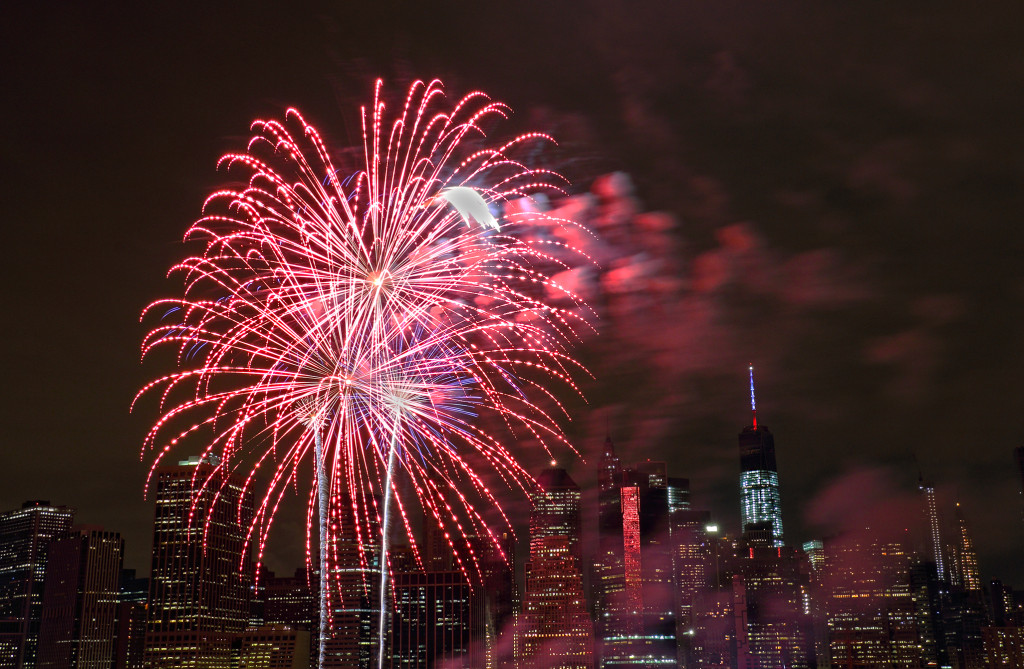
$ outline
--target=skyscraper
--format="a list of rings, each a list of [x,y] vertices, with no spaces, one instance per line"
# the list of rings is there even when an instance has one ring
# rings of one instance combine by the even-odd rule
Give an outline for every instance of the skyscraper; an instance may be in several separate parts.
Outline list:
[[[909,575],[910,558],[899,539],[866,531],[855,535],[827,541],[824,582],[829,593],[826,605],[829,633],[830,651],[833,666],[867,669],[877,667],[920,667],[922,652],[918,628],[918,615]]]
[[[318,656],[319,642],[319,609],[316,591],[318,582],[316,573],[309,579],[306,567],[299,567],[291,577],[278,577],[271,575],[263,582],[264,612],[264,621],[267,626],[283,625],[300,630],[305,630],[309,632],[307,653],[314,657]]]
[[[738,578],[742,580],[745,606],[746,644],[752,666],[765,668],[786,667],[809,669],[818,665],[810,597],[810,566],[802,552],[794,548],[772,546],[772,535],[766,531],[760,534],[749,532],[738,553]]]
[[[929,547],[930,557],[936,566],[938,579],[943,580],[947,578],[943,546],[941,539],[939,515],[935,487],[923,479],[923,475],[919,475],[919,490],[922,496],[923,510],[929,541]]]
[[[950,577],[953,584],[969,591],[981,591],[981,585],[977,557],[966,521],[962,515],[960,503],[956,502],[955,507],[956,530],[951,546],[952,561]]]
[[[624,547],[622,498],[621,493],[623,473],[621,462],[615,452],[614,445],[609,435],[605,440],[603,454],[599,464],[598,481],[598,502],[599,508],[598,531],[598,554],[594,565],[596,604],[596,632],[602,646],[623,627],[626,617],[624,597]],[[603,658],[604,654],[603,648],[599,648],[599,656]]]
[[[517,660],[521,663],[543,661],[545,666],[554,669],[593,669],[593,627],[587,608],[583,588],[580,554],[580,489],[564,469],[545,469],[538,478],[540,489],[532,495],[533,508],[530,519],[530,546],[529,561],[526,566],[526,585],[523,604],[522,640]]]
[[[74,511],[67,507],[50,505],[48,501],[35,500],[25,502],[21,508],[0,515],[0,669],[35,669],[48,546],[52,538],[67,531],[71,527]]]
[[[669,479],[665,462],[643,462],[631,469],[622,469],[611,443],[607,439],[599,473],[599,560],[596,570],[600,591],[598,612],[600,666],[607,669],[622,667],[672,665],[676,664],[676,600],[673,590],[673,563],[670,510],[681,511],[688,505],[688,483],[683,479]]]
[[[351,499],[343,492],[343,497],[336,506],[334,521],[339,529],[331,536],[332,548],[328,551],[331,558],[328,568],[332,574],[331,616],[329,637],[325,641],[324,669],[365,669],[376,666],[378,646],[380,559],[380,525],[371,517],[361,536],[356,527]]]
[[[114,659],[117,609],[124,542],[118,533],[83,526],[55,538],[50,543],[40,629],[37,665],[38,669],[111,669]]]
[[[212,667],[229,666],[232,635],[244,631],[248,622],[252,575],[250,559],[245,553],[247,531],[252,519],[253,503],[251,493],[243,494],[243,479],[228,474],[211,458],[192,457],[173,466],[160,467],[156,472],[155,491],[156,496],[149,617],[144,662],[145,667]]]
[[[777,547],[783,546],[783,530],[780,501],[778,473],[776,464],[774,439],[772,434],[766,427],[758,425],[757,420],[753,373],[753,366],[749,366],[752,418],[752,424],[744,428],[739,435],[739,443],[741,470],[740,482],[741,488],[741,527],[745,532],[748,526],[770,522],[773,544]]]
[[[136,571],[132,569],[121,569],[120,588],[118,600],[117,633],[115,648],[115,658],[113,669],[135,669],[141,665],[144,652],[144,645],[147,623],[147,608],[150,578],[136,578]]]
[[[469,583],[461,570],[414,572],[396,573],[394,586],[395,596],[395,623],[393,627],[393,669],[429,669],[435,666],[475,668],[479,666],[470,655],[473,630],[472,592]]]

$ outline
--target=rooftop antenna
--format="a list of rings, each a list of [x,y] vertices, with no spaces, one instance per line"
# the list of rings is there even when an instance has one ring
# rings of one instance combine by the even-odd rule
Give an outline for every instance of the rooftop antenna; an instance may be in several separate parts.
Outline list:
[[[752,425],[756,430],[757,426],[756,409],[755,394],[753,372],[753,366],[751,363],[749,366],[750,390],[750,395],[753,423]]]

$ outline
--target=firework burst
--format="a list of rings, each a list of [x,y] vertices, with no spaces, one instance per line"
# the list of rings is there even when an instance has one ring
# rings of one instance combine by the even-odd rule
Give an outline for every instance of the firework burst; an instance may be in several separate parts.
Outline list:
[[[482,465],[510,488],[528,489],[533,482],[504,444],[520,440],[543,447],[568,446],[552,413],[565,414],[550,386],[563,385],[578,393],[572,378],[582,370],[569,354],[578,329],[589,322],[585,304],[549,279],[572,253],[546,236],[525,234],[535,226],[575,226],[526,207],[496,218],[506,202],[539,193],[558,193],[563,180],[556,173],[527,167],[514,158],[523,145],[551,140],[542,134],[526,134],[497,147],[487,147],[484,129],[508,110],[477,91],[444,111],[440,82],[413,85],[398,113],[387,119],[378,81],[372,107],[362,109],[362,161],[338,170],[321,135],[292,108],[282,121],[256,121],[247,151],[222,157],[221,166],[245,175],[245,185],[213,192],[185,239],[205,242],[205,251],[171,268],[184,282],[184,298],[154,301],[142,315],[152,325],[143,342],[143,357],[160,348],[175,351],[179,370],[147,384],[140,393],[160,396],[160,416],[145,438],[144,451],[154,450],[153,471],[179,442],[201,440],[206,456],[219,456],[219,470],[244,476],[246,489],[261,488],[248,541],[260,559],[274,515],[285,496],[311,478],[307,556],[317,524],[322,565],[338,558],[326,553],[342,533],[363,545],[386,544],[392,503],[416,553],[408,511],[416,505],[441,529],[467,579],[480,572],[469,536],[494,537],[476,504],[502,508]],[[218,485],[212,476],[197,486]],[[387,575],[387,553],[379,561]]]

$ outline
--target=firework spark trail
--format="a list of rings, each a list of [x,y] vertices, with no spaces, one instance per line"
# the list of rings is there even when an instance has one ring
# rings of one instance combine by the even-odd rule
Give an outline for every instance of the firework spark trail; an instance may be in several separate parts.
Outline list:
[[[204,216],[187,231],[186,240],[205,240],[205,253],[184,260],[170,270],[185,279],[184,297],[154,301],[142,314],[153,323],[141,346],[144,357],[159,349],[175,350],[179,370],[148,383],[138,395],[158,395],[160,416],[145,438],[143,450],[156,450],[150,476],[181,441],[204,443],[202,456],[220,456],[219,471],[243,476],[245,493],[257,487],[260,467],[271,471],[248,534],[246,549],[262,559],[273,518],[289,489],[297,489],[312,456],[314,491],[308,498],[307,560],[314,519],[320,530],[322,611],[335,590],[326,588],[340,543],[353,536],[360,547],[381,531],[382,603],[388,575],[386,530],[393,500],[417,555],[406,508],[391,479],[394,467],[403,470],[419,503],[445,533],[467,579],[480,574],[468,535],[497,539],[473,504],[475,497],[501,512],[495,494],[471,463],[479,457],[504,485],[526,491],[534,482],[500,441],[507,437],[569,447],[547,405],[567,417],[549,382],[578,391],[572,377],[584,371],[569,354],[580,326],[589,328],[587,306],[548,277],[569,267],[559,259],[574,251],[550,239],[530,240],[522,234],[546,215],[530,211],[495,219],[491,209],[534,192],[560,193],[558,174],[524,166],[513,155],[523,144],[551,139],[531,132],[495,148],[486,148],[485,125],[508,114],[506,107],[475,91],[444,112],[441,85],[415,82],[389,129],[379,81],[372,109],[363,109],[363,167],[339,172],[318,132],[292,108],[282,121],[257,121],[246,152],[226,155],[219,165],[248,175],[244,186],[216,191],[204,203]],[[574,222],[550,218],[545,225],[574,226]],[[498,433],[484,428],[491,422],[503,426]],[[557,303],[544,302],[545,294],[559,295]],[[385,519],[376,500],[382,495]]]

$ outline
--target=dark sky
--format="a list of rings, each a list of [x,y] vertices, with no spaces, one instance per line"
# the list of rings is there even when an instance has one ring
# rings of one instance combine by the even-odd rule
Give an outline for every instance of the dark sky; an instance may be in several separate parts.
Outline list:
[[[580,193],[600,174],[621,169],[633,177],[637,209],[671,213],[670,244],[659,249],[630,248],[630,259],[669,288],[655,295],[630,295],[600,323],[601,336],[580,353],[599,375],[571,433],[591,455],[609,428],[626,459],[668,459],[673,474],[691,477],[697,503],[709,506],[728,528],[738,526],[736,435],[747,420],[746,362],[758,366],[760,420],[775,432],[787,534],[797,541],[868,522],[912,496],[919,468],[964,509],[978,544],[983,572],[1024,588],[1024,535],[1011,450],[1024,441],[1024,188],[1024,11],[1020,3],[744,2],[684,2],[348,3],[269,9],[250,3],[219,7],[9,2],[0,7],[0,92],[4,298],[1,509],[37,497],[77,507],[81,522],[101,523],[126,535],[129,565],[147,572],[152,509],[142,501],[141,436],[154,415],[129,415],[130,397],[157,370],[138,364],[139,312],[147,302],[178,290],[163,272],[186,252],[179,239],[207,193],[223,183],[213,166],[218,155],[243,146],[250,120],[296,105],[337,145],[358,140],[356,106],[369,98],[372,78],[383,75],[400,92],[410,77],[442,78],[454,97],[479,87],[517,110],[512,127],[548,130],[563,139],[559,155]],[[290,567],[291,551],[273,550],[277,568]],[[658,317],[630,302],[655,298]],[[299,535],[285,527],[274,539],[285,544]],[[587,466],[572,469],[588,485]]]

